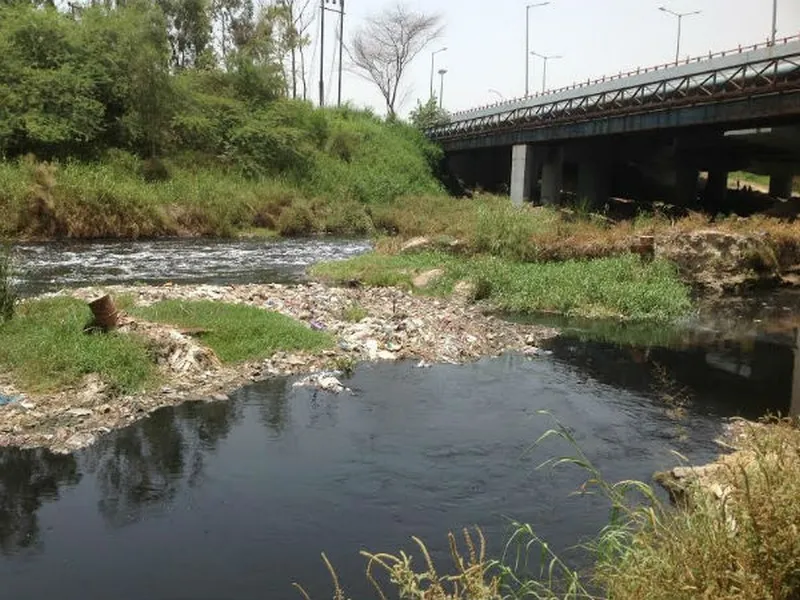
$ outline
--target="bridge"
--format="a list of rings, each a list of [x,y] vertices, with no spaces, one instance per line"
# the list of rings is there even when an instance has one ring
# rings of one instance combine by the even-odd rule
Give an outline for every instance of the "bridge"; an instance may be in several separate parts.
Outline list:
[[[682,206],[694,206],[701,196],[708,209],[718,208],[725,200],[729,172],[744,169],[770,176],[770,195],[790,198],[793,176],[800,173],[800,35],[761,45],[756,45],[588,81],[544,93],[455,113],[449,122],[426,132],[445,149],[448,172],[468,186],[510,194],[515,204],[534,199],[546,204],[558,201],[564,192],[575,194],[581,200],[601,205],[610,195],[667,200]],[[700,172],[707,173],[704,193],[699,194]]]

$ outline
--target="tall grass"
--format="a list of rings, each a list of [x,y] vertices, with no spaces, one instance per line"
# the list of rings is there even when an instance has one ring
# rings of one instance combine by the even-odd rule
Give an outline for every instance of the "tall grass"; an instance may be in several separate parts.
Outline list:
[[[16,304],[18,300],[17,292],[13,281],[14,273],[10,246],[6,245],[0,245],[0,323],[10,320],[14,315]]]

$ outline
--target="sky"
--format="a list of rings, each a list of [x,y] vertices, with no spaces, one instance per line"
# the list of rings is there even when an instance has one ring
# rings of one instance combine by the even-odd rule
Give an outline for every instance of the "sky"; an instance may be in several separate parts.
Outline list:
[[[661,5],[677,12],[703,11],[698,15],[684,17],[682,26],[681,57],[696,56],[766,41],[771,32],[773,0],[552,0],[549,5],[530,9],[530,49],[541,54],[564,56],[547,62],[547,88],[558,88],[581,80],[674,61],[678,19],[658,10]],[[408,91],[407,100],[398,112],[405,114],[414,107],[418,98],[427,99],[430,85],[431,52],[445,46],[448,50],[436,55],[436,70],[445,68],[443,103],[446,110],[455,111],[494,102],[502,96],[508,99],[524,95],[525,85],[525,6],[541,0],[400,0],[416,11],[441,15],[445,29],[442,38],[419,55],[406,75],[403,85]],[[372,106],[380,115],[385,113],[384,101],[373,85],[346,69],[343,80],[343,98],[356,106]],[[349,39],[366,17],[394,4],[398,0],[346,0],[345,41]],[[800,0],[778,0],[778,37],[800,34]],[[335,53],[337,17],[327,12],[325,62],[328,104],[336,101],[336,76],[330,77],[331,59]],[[542,60],[531,56],[531,89],[538,92],[542,85]],[[309,82],[309,89],[318,90],[319,67],[317,62]],[[316,38],[311,45],[318,62],[319,46]],[[315,38],[320,34],[316,23],[311,27]],[[437,94],[440,76],[436,73]]]

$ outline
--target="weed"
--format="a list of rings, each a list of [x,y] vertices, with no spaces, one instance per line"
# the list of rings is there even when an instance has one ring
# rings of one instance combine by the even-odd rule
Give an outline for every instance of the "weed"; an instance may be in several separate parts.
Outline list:
[[[351,378],[355,371],[357,365],[357,361],[354,357],[345,355],[340,355],[335,357],[331,361],[331,370],[343,373],[345,377]]]
[[[357,323],[365,319],[369,314],[367,310],[362,305],[357,302],[353,302],[344,309],[341,316],[342,320],[352,323]]]
[[[14,282],[14,271],[10,245],[0,246],[0,323],[10,320],[14,315],[18,297]]]

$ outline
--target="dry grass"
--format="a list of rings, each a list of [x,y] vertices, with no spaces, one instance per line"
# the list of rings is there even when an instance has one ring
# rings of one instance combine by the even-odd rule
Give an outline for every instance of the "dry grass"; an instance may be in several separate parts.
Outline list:
[[[638,514],[639,527],[618,554],[599,563],[596,576],[610,598],[624,600],[641,598],[672,600],[711,598],[722,600],[789,600],[800,597],[800,504],[796,501],[800,494],[800,433],[794,424],[787,422],[773,422],[766,425],[743,424],[738,441],[739,451],[720,460],[718,466],[705,475],[703,481],[690,488],[691,510],[664,511],[659,516]]]
[[[459,199],[438,197],[404,198],[372,210],[372,217],[377,229],[394,236],[379,242],[378,249],[390,253],[400,248],[404,240],[416,236],[462,240],[461,250],[473,254],[489,254],[511,260],[542,262],[612,257],[629,252],[643,235],[664,239],[700,230],[715,230],[759,238],[764,241],[771,254],[770,259],[784,269],[800,264],[800,227],[790,222],[762,215],[747,218],[733,217],[715,219],[699,213],[692,213],[685,218],[673,219],[658,213],[642,214],[631,220],[615,222],[598,215],[579,214],[569,210],[527,206],[522,208],[514,208],[506,198],[484,195],[470,199]]]

